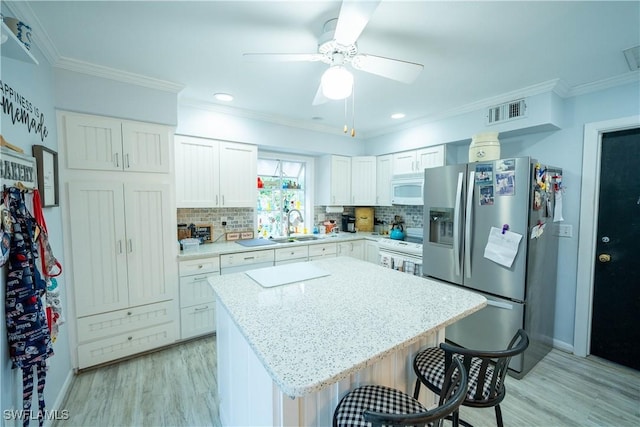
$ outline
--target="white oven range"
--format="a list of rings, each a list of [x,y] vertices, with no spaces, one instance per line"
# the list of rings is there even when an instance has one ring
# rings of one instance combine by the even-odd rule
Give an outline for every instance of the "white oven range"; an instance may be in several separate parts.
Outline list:
[[[392,268],[410,274],[422,276],[422,248],[423,228],[408,228],[405,240],[394,240],[386,238],[379,240],[379,264],[385,267]]]

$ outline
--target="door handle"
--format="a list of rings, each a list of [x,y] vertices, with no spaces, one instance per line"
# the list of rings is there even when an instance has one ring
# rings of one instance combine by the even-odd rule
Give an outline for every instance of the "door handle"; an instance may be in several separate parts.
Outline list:
[[[601,254],[598,256],[598,260],[603,263],[610,262],[611,260],[611,256],[608,254]]]
[[[469,172],[469,177],[467,191],[465,223],[464,251],[465,263],[465,273],[467,278],[471,278],[471,255],[472,241],[471,243],[472,236],[471,223],[474,204],[473,205],[475,171]]]
[[[460,255],[460,226],[461,204],[461,199],[463,195],[463,174],[461,171],[458,175],[456,193],[455,197],[456,197],[454,209],[453,243],[453,244],[455,275],[457,276],[461,274]]]

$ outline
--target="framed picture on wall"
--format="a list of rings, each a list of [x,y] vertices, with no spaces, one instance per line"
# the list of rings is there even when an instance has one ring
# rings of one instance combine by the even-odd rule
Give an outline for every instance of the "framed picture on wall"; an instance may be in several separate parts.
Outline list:
[[[32,149],[33,155],[36,159],[37,175],[37,183],[41,198],[42,207],[49,207],[58,206],[59,202],[58,177],[58,156],[56,152],[41,145],[33,145]]]

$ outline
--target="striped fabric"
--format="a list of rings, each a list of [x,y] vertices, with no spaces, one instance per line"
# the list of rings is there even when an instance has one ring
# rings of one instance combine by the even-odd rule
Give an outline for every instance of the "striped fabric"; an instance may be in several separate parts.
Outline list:
[[[426,380],[433,385],[442,390],[442,387],[445,375],[445,351],[438,347],[433,347],[420,352],[415,359],[415,365]],[[480,368],[481,360],[473,357],[468,374],[469,376],[468,382],[469,386],[467,394],[467,400],[477,400],[475,397],[478,385],[478,376]],[[482,393],[482,398],[486,399],[490,397],[490,385],[494,370],[493,366],[489,365],[487,369],[486,378]],[[496,388],[499,389],[499,383]]]
[[[357,388],[346,395],[341,401],[336,410],[334,417],[335,425],[343,427],[360,427],[371,426],[371,424],[364,421],[362,413],[366,410],[389,414],[409,414],[423,412],[427,409],[416,400],[406,394],[392,388],[376,385],[368,385]]]

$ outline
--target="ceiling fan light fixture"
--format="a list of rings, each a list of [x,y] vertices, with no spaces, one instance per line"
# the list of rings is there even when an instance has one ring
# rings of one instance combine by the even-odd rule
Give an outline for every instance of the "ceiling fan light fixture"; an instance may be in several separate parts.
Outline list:
[[[405,117],[405,114],[403,113],[397,112],[399,113],[393,113],[390,117],[393,119],[401,119]]]
[[[322,90],[324,95],[325,96],[330,99],[335,100],[345,99],[351,95],[353,87],[353,75],[344,67],[340,65],[335,65],[327,69],[322,76],[321,81]]]

